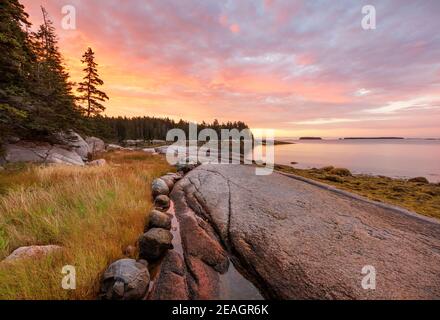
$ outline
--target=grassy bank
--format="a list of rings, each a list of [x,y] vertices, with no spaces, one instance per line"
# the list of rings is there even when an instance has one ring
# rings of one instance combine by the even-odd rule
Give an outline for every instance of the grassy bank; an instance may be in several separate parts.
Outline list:
[[[335,186],[340,189],[352,192],[368,198],[372,200],[399,206],[426,216],[434,217],[440,219],[440,184],[437,184],[399,179],[393,179],[388,177],[363,175],[354,175],[346,169],[329,167],[318,169],[312,169],[304,170],[282,165],[277,165],[276,170],[301,176]]]
[[[146,214],[151,206],[150,187],[152,179],[172,170],[162,157],[149,155],[138,152],[112,152],[102,156],[107,160],[108,165],[103,167],[81,167],[58,166],[53,167],[19,166],[0,172],[0,261],[15,249],[22,246],[56,244],[64,248],[61,253],[35,260],[27,260],[12,264],[0,264],[0,299],[95,299],[101,274],[111,262],[123,256],[122,250],[127,246],[134,244],[143,229]],[[77,290],[67,291],[61,288],[62,275],[61,270],[64,265],[72,265],[76,267],[77,279]]]

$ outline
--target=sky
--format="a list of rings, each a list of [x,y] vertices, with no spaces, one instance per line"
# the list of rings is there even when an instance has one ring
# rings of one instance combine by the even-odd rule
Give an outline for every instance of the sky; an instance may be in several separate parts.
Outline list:
[[[95,50],[101,76],[105,83],[102,89],[111,97],[105,114],[113,116],[156,116],[195,121],[246,121],[252,128],[275,129],[278,137],[319,136],[325,137],[368,136],[440,137],[440,1],[436,0],[301,1],[287,0],[197,0],[191,1],[173,0],[21,0],[29,14],[34,27],[41,23],[40,5],[45,6],[57,29],[61,50],[73,81],[80,82],[82,75],[81,56],[89,46]],[[376,11],[376,29],[364,30],[361,25],[363,5],[373,5]],[[62,29],[62,7],[71,4],[76,10],[76,30]]]

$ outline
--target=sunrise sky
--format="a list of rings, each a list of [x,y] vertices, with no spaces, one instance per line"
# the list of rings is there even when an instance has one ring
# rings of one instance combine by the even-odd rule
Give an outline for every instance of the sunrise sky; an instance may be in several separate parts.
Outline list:
[[[273,128],[280,137],[310,135],[328,137],[351,136],[375,136],[440,137],[440,0],[355,1],[231,0],[227,1],[139,0],[22,0],[34,25],[41,23],[40,4],[44,5],[54,21],[60,40],[60,46],[73,81],[81,80],[81,56],[89,45],[95,50],[105,90],[111,99],[107,104],[107,115],[145,116],[164,116],[195,121],[230,120],[242,120],[254,128]],[[61,30],[61,7],[72,4],[77,10],[77,30]],[[366,30],[361,29],[362,7],[367,4],[375,5],[377,13],[377,30]]]

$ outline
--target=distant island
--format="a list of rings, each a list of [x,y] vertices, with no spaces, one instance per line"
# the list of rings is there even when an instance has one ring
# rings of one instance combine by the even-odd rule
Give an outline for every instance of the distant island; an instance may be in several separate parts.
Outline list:
[[[273,143],[273,145],[284,145],[295,144],[294,142],[286,141],[278,140],[274,140]],[[262,143],[263,146],[266,146],[267,144],[266,140],[263,140]]]
[[[320,137],[300,137],[299,140],[322,140],[322,138]]]
[[[393,140],[402,140],[406,138],[400,137],[345,137],[347,138],[343,138],[343,140],[356,140],[369,139],[384,140],[382,139]]]

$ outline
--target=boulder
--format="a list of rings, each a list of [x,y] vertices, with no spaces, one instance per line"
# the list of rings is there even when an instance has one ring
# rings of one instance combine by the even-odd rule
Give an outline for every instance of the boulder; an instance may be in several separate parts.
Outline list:
[[[0,171],[6,170],[4,168],[4,167],[0,166]]]
[[[19,142],[21,139],[18,137],[13,136],[9,137],[6,139],[8,143],[14,144]]]
[[[183,172],[181,173],[185,174],[193,170],[199,165],[198,162],[193,159],[181,159],[183,160],[179,160],[175,166],[178,172]]]
[[[76,165],[83,166],[84,162],[81,157],[74,151],[68,150],[58,145],[52,145],[48,143],[38,143],[21,141],[20,143],[6,145],[5,150],[5,158],[6,162],[14,163],[19,162],[49,163]]]
[[[106,148],[107,151],[124,150],[125,149],[124,147],[114,144],[108,144]]]
[[[111,264],[105,272],[103,276],[100,293],[100,297],[104,300],[139,300],[144,298],[148,290],[150,279],[148,268],[148,263],[144,260],[137,261],[133,259],[121,259]]]
[[[168,195],[170,191],[165,181],[159,178],[160,179],[155,179],[152,183],[151,189],[153,198],[154,198],[160,195]]]
[[[59,252],[62,248],[62,247],[55,245],[48,245],[44,246],[33,246],[21,247],[15,250],[7,257],[2,261],[7,262],[11,262],[24,259],[31,258],[33,259],[40,258],[47,255],[55,252]]]
[[[134,258],[136,253],[136,248],[134,246],[130,245],[128,245],[123,251],[124,256],[128,258]]]
[[[69,147],[79,155],[82,159],[83,160],[87,160],[89,155],[91,152],[89,145],[79,134],[75,132],[70,130],[71,131],[63,132],[55,134],[55,138],[59,141],[61,145],[64,145]]]
[[[183,178],[183,175],[180,173],[175,173],[171,172],[169,173],[168,173],[164,176],[171,177],[173,179],[174,183],[175,183]]]
[[[412,178],[407,181],[411,182],[424,184],[428,184],[430,182],[426,179],[428,178],[422,177],[414,177],[416,178]]]
[[[105,166],[107,163],[108,162],[104,159],[97,159],[99,160],[94,160],[87,163],[88,166],[92,166],[99,167]]]
[[[166,251],[173,248],[172,242],[173,236],[170,231],[164,229],[158,228],[153,228],[141,236],[139,240],[139,257],[148,261],[154,261],[160,258],[164,255]]]
[[[144,152],[150,154],[156,154],[156,150],[153,148],[146,148],[141,150]]]
[[[170,192],[173,189],[175,181],[173,177],[172,176],[164,175],[166,176],[162,176],[160,179],[164,181],[166,184]]]
[[[168,230],[171,230],[172,220],[171,216],[169,214],[156,210],[152,210],[150,213],[149,217],[149,221],[148,228],[146,228],[145,232],[152,228],[160,228]]]
[[[71,165],[84,166],[85,164],[83,160],[79,154],[77,157],[75,152],[72,152],[62,148],[56,147],[52,149],[51,150],[45,162],[47,163],[56,164],[66,164]]]
[[[155,148],[156,153],[164,155],[167,153],[168,147],[169,146],[161,146],[163,147],[159,147]]]
[[[134,147],[144,143],[144,140],[124,140],[123,143],[125,146],[129,146]]]
[[[105,149],[105,144],[103,140],[95,137],[87,137],[85,140],[89,147],[90,152],[93,154],[104,152],[106,148]]]
[[[156,197],[154,203],[155,208],[161,211],[167,211],[170,207],[171,204],[170,199],[168,196],[164,195],[160,195]]]

